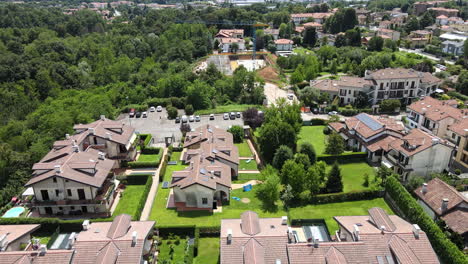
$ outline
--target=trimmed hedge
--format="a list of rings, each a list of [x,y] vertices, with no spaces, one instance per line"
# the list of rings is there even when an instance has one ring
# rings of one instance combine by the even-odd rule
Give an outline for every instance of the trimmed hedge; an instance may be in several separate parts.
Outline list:
[[[155,147],[142,147],[141,150],[141,154],[159,154],[161,152],[161,148]]]
[[[180,225],[176,226],[170,225],[158,225],[156,226],[159,231],[159,236],[164,238],[165,237],[169,236],[169,234],[172,234],[182,236],[193,236],[195,231],[196,225]]]
[[[399,208],[410,222],[418,224],[428,237],[436,253],[441,259],[443,263],[458,263],[456,264],[468,263],[468,257],[461,252],[454,243],[449,240],[444,233],[430,217],[425,212],[422,208],[406,189],[401,184],[395,177],[389,177],[387,180],[385,185],[387,194],[392,198]]]
[[[168,156],[167,154],[163,159],[161,167],[159,174],[159,182],[162,182],[165,174],[166,172],[167,167],[169,159],[170,157],[168,152]]]
[[[306,126],[314,126],[325,125],[327,124],[327,120],[315,118],[308,121],[303,121],[303,125]]]
[[[146,175],[146,182],[144,190],[139,202],[137,206],[137,211],[136,215],[132,216],[132,220],[137,221],[140,219],[142,211],[143,211],[146,201],[152,185],[153,179],[152,175]],[[132,177],[144,177],[143,175],[133,176],[132,174]]]
[[[146,184],[148,179],[147,177],[152,177],[152,175],[150,174],[132,174],[134,175],[129,175],[125,177],[126,184],[129,185],[144,185]]]
[[[464,101],[468,101],[468,96],[467,96],[455,91],[449,91],[447,94],[452,97],[454,97],[460,100]]]
[[[152,139],[152,135],[150,134],[139,134],[139,138],[142,151],[149,145]],[[143,142],[141,145],[141,141],[143,140]]]
[[[200,235],[200,230],[199,228],[195,228],[194,233],[194,256],[196,257],[198,254],[199,241]]]
[[[64,220],[57,218],[46,218],[39,217],[35,218],[0,218],[0,225],[10,225],[33,224],[41,224],[40,232],[49,232],[53,233],[60,225],[61,230],[65,232],[69,232],[80,231],[82,230],[82,224],[85,219],[73,220]],[[113,220],[113,216],[109,218],[98,218],[89,220],[92,222],[110,222]]]
[[[155,168],[159,166],[160,162],[160,160],[152,162],[137,162],[139,161],[128,162],[128,167],[133,168]]]
[[[362,109],[355,109],[339,108],[339,111],[341,115],[346,116],[354,116],[360,113],[366,113],[370,114],[373,113],[372,109],[368,108]]]
[[[121,108],[121,112],[126,113],[128,113],[132,108],[136,110],[137,111],[147,111],[148,107],[148,105],[146,104],[130,104]]]
[[[383,190],[366,190],[364,191],[354,191],[343,193],[339,193],[321,194],[311,197],[310,203],[315,204],[320,204],[335,203],[352,201],[369,200],[377,198],[383,197]]]
[[[331,164],[337,161],[342,164],[345,163],[349,163],[356,162],[357,160],[361,161],[365,161],[367,157],[367,153],[363,152],[350,152],[346,153],[343,153],[339,155],[322,154],[317,156],[317,161],[324,161],[328,164]]]

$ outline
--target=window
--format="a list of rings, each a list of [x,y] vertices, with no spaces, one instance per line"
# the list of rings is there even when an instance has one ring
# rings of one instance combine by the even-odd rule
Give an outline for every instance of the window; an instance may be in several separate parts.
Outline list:
[[[57,188],[55,191],[56,196],[59,196],[59,190]]]
[[[71,189],[67,189],[67,196],[72,196],[72,192]]]
[[[63,210],[63,207],[59,207],[59,210]]]
[[[208,199],[206,198],[202,198],[202,204],[208,204]]]
[[[53,182],[56,183],[57,181],[56,177],[53,177]]]
[[[71,210],[75,210],[75,206],[71,206]]]

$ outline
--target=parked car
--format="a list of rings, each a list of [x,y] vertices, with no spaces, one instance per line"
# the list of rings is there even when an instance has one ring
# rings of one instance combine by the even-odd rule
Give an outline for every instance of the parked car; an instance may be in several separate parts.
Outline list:
[[[175,123],[180,123],[181,121],[180,117],[178,115],[175,119]]]
[[[210,120],[215,120],[215,118],[214,114],[210,114],[209,119]]]
[[[181,119],[182,123],[187,123],[188,119],[186,115],[183,115]]]
[[[147,112],[142,112],[142,118],[147,118]]]
[[[163,109],[162,106],[157,106],[156,111],[158,112],[162,112]]]
[[[333,116],[338,114],[338,112],[336,111],[332,111],[328,113],[328,115]]]
[[[136,118],[140,118],[142,113],[140,112],[136,112],[135,116]]]
[[[149,110],[151,112],[155,112],[156,110],[157,109],[153,106],[151,106]]]
[[[131,110],[130,108],[129,115],[130,117],[134,117],[135,115],[135,110],[133,107]]]
[[[240,118],[241,117],[241,113],[239,112],[237,112],[236,115],[237,118]]]
[[[195,120],[196,122],[200,122],[201,120],[200,116],[198,114],[196,117],[195,115]]]
[[[189,118],[189,122],[194,122],[195,119],[193,115],[192,114]]]
[[[231,112],[229,115],[230,119],[233,120],[236,118],[236,113],[235,112]]]
[[[230,119],[229,118],[229,114],[228,113],[224,113],[223,115],[223,119],[226,120]]]

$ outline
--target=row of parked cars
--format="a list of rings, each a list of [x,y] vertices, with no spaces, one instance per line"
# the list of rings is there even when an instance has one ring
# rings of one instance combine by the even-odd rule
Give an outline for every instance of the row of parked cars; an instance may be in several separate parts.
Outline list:
[[[184,115],[180,117],[176,117],[175,122],[176,123],[180,123],[180,122],[184,123],[191,122],[199,122],[201,121],[201,117],[198,115],[194,115],[186,116],[188,115]],[[226,120],[230,120],[228,119],[234,120],[241,117],[241,113],[239,112],[231,112],[229,113],[224,113],[223,115],[223,119]],[[209,116],[209,120],[215,120],[215,116],[214,114],[210,114]]]
[[[129,117],[131,118],[135,117],[136,118],[141,118],[139,117],[145,118],[149,115],[146,113],[148,112],[144,111],[143,112],[137,111],[133,108],[129,110]],[[162,112],[163,109],[162,106],[158,106],[156,107],[152,106],[149,108],[149,112]]]

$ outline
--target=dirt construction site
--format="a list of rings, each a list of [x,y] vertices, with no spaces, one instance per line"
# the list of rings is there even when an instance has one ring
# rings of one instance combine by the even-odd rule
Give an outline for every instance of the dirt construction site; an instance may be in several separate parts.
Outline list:
[[[258,70],[263,68],[267,65],[267,61],[264,54],[257,54],[255,61],[250,54],[243,54],[239,55],[235,54],[222,54],[218,55],[217,54],[210,56],[207,60],[202,62],[197,66],[196,71],[201,71],[207,68],[210,63],[213,63],[219,71],[227,75],[232,75],[235,70],[241,65],[245,67],[249,71],[253,71]]]

